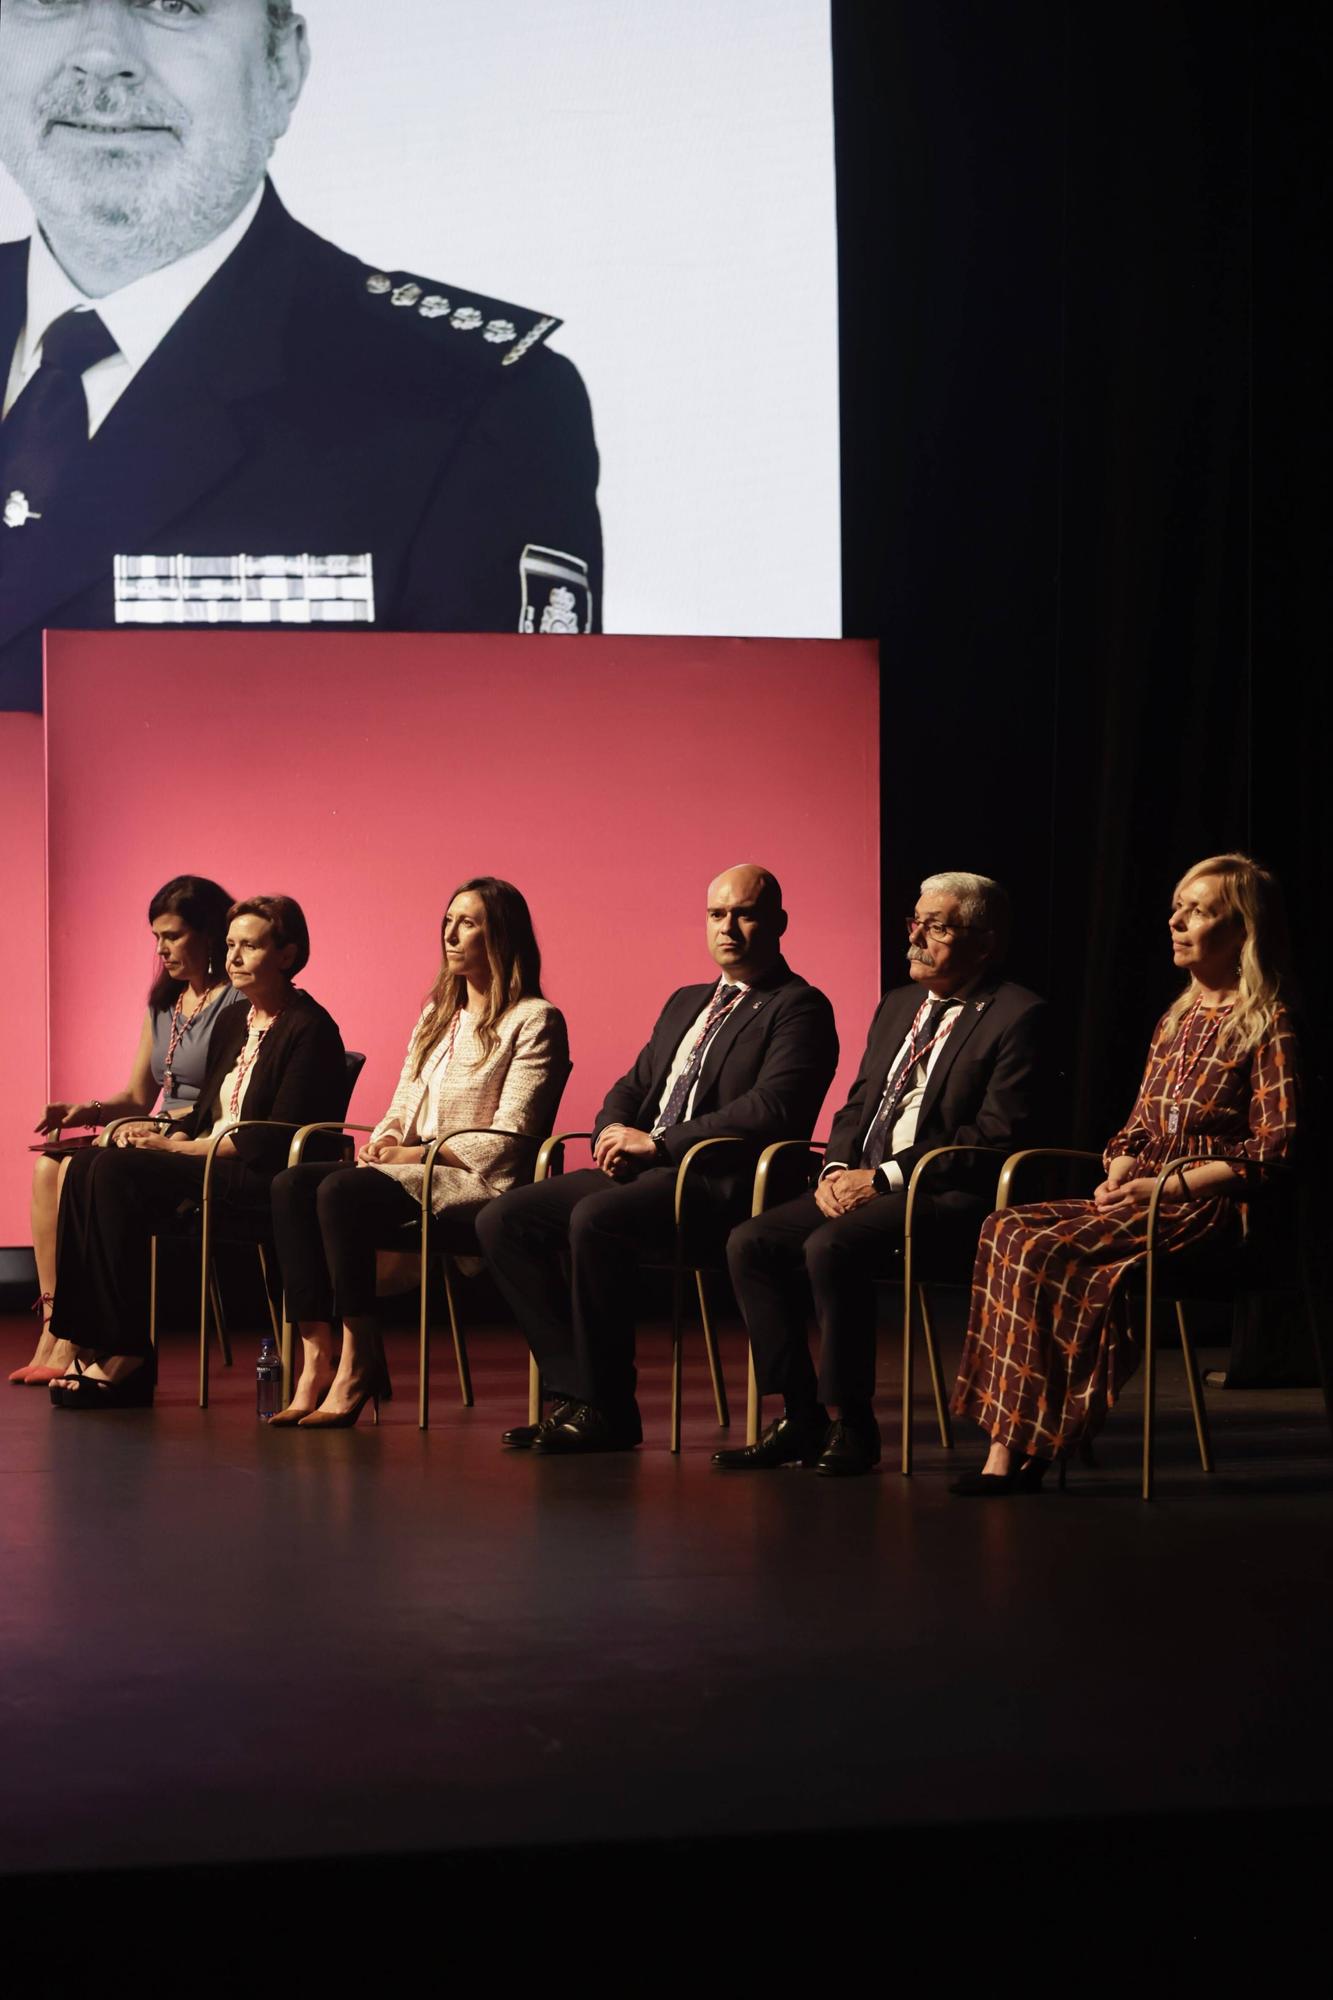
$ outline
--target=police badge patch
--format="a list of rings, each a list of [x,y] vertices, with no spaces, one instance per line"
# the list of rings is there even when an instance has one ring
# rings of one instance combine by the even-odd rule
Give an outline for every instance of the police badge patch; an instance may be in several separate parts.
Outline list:
[[[538,545],[526,544],[520,558],[521,602],[518,630],[523,633],[580,634],[592,631],[593,609],[587,562],[575,555]]]

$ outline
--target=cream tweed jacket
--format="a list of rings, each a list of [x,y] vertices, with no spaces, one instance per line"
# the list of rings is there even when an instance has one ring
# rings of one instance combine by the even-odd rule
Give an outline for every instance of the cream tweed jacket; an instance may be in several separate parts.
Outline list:
[[[542,1138],[549,1135],[570,1069],[566,1024],[561,1013],[544,999],[526,998],[515,1003],[496,1025],[499,1045],[488,1058],[478,1045],[470,1016],[461,1015],[451,1057],[446,1055],[448,1036],[434,1050],[420,1079],[414,1073],[414,1045],[425,1009],[412,1033],[396,1091],[371,1136],[413,1146],[461,1128],[496,1126]],[[465,1167],[438,1164],[433,1175],[431,1213],[477,1207],[515,1185],[530,1173],[536,1149],[478,1131],[449,1144]],[[422,1166],[390,1164],[374,1168],[398,1180],[418,1202],[422,1201]]]

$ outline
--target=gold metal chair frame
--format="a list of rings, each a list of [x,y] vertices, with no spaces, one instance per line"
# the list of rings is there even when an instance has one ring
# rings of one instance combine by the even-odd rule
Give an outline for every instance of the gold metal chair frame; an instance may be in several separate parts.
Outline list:
[[[738,1135],[722,1135],[695,1142],[681,1159],[676,1174],[673,1211],[675,1236],[673,1258],[669,1266],[647,1262],[643,1268],[671,1270],[673,1288],[670,1450],[679,1455],[681,1443],[682,1366],[685,1276],[688,1270],[694,1275],[718,1424],[723,1430],[730,1427],[730,1412],[726,1386],[709,1311],[704,1280],[707,1266],[695,1266],[686,1258],[683,1223],[685,1198],[691,1169],[705,1153],[719,1146],[744,1146],[749,1143]],[[554,1133],[540,1148],[534,1182],[547,1178],[558,1151],[568,1141],[593,1139],[592,1132],[584,1130]],[[542,1417],[543,1391],[539,1369],[534,1356],[529,1370],[529,1423],[538,1423]]]
[[[1182,1155],[1171,1158],[1156,1175],[1148,1206],[1146,1256],[1144,1279],[1142,1499],[1150,1502],[1154,1488],[1156,1353],[1154,1320],[1157,1278],[1159,1208],[1167,1181],[1180,1167],[1199,1164],[1201,1156]],[[1215,1469],[1200,1377],[1188,1330],[1183,1299],[1175,1298],[1174,1304],[1201,1466],[1206,1475]],[[1031,1148],[1010,1155],[1001,1171],[996,1209],[1008,1208],[1014,1175],[1021,1165],[1036,1158],[1062,1158],[1103,1165],[1102,1154],[1067,1148]],[[1062,1485],[1065,1467],[1063,1457],[1060,1468]]]

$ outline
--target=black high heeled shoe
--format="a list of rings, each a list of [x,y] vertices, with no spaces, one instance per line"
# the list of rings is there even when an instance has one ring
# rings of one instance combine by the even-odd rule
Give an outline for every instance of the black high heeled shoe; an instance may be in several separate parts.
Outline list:
[[[74,1374],[58,1378],[49,1384],[52,1407],[67,1409],[102,1410],[152,1407],[155,1393],[155,1368],[152,1361],[145,1361],[127,1375],[115,1381],[90,1377],[76,1358]]]
[[[964,1474],[950,1484],[950,1492],[961,1497],[996,1498],[1013,1494],[1038,1492],[1052,1461],[1033,1457],[1026,1457],[1013,1464],[1002,1474],[974,1472]]]

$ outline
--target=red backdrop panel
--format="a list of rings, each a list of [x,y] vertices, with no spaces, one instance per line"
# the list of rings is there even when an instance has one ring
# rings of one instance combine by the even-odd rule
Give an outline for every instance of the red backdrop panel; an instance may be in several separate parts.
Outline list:
[[[844,1047],[833,1107],[853,1076],[878,984],[877,668],[874,647],[856,642],[521,637],[118,633],[50,635],[46,647],[51,1092],[59,1097],[104,1093],[126,1077],[153,968],[145,922],[150,894],[175,872],[210,874],[237,896],[282,890],[298,897],[310,921],[314,953],[301,982],[337,1017],[347,1044],[368,1054],[351,1115],[368,1124],[387,1102],[417,1008],[438,967],[440,917],[451,888],[474,873],[509,877],[530,899],[543,951],[545,991],[566,1013],[575,1065],[561,1120],[583,1127],[644,1040],[668,991],[713,972],[704,947],[704,890],[719,869],[752,858],[779,874],[791,919],[786,948],[791,964],[831,996]]]
[[[3,1145],[0,1149],[0,1247],[22,1246],[30,1241],[29,1198],[32,1157],[26,1150],[45,1101],[46,1059],[46,986],[42,945],[45,918],[43,743],[41,718],[34,715],[0,712],[0,891],[3,897],[3,920],[0,924],[0,989],[3,993],[4,1026],[0,1039],[0,1106],[3,1110]]]

